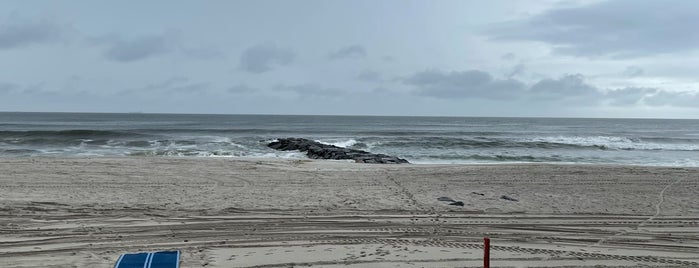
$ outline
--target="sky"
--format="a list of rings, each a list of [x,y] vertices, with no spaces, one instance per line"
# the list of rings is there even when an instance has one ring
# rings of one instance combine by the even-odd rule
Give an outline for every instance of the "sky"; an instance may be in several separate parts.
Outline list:
[[[51,112],[130,112],[163,113],[379,115],[671,118],[699,118],[699,0],[608,0],[588,1],[554,0],[362,1],[309,0],[297,1],[66,1],[0,0],[0,111]]]

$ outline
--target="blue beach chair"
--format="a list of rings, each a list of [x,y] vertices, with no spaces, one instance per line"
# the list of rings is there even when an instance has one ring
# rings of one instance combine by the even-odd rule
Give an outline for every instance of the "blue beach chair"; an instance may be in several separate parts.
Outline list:
[[[152,252],[132,253],[122,254],[117,261],[114,268],[179,268],[179,263],[180,251],[161,251],[159,252]]]

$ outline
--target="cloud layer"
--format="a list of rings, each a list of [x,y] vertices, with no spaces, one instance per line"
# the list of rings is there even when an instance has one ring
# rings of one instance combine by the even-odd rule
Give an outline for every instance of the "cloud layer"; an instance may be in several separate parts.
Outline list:
[[[613,89],[600,88],[587,83],[584,76],[577,74],[569,74],[555,79],[549,78],[540,80],[530,85],[514,79],[497,79],[487,72],[476,70],[447,72],[432,70],[428,70],[415,73],[403,79],[403,83],[414,88],[413,94],[444,99],[483,99],[505,101],[525,101],[533,104],[542,103],[578,106],[595,106],[599,105],[616,106],[631,106],[635,105],[658,106],[699,107],[699,93],[670,91],[651,88],[643,88],[629,87]]]
[[[64,27],[54,22],[47,19],[25,20],[16,16],[9,16],[6,20],[0,23],[0,49],[10,49],[23,47],[36,44],[52,42],[58,40],[64,31]]]
[[[332,52],[328,55],[328,58],[332,60],[345,59],[357,59],[366,57],[367,54],[365,48],[361,46],[357,45],[353,45],[341,48],[336,51]]]
[[[327,98],[340,96],[345,95],[349,92],[347,92],[342,90],[331,88],[322,87],[316,84],[306,83],[307,84],[291,85],[277,85],[274,89],[281,92],[291,92],[295,93],[298,97],[321,98]]]
[[[295,54],[290,49],[282,48],[272,44],[260,44],[248,48],[243,52],[240,58],[240,65],[241,69],[251,73],[262,73],[267,72],[277,67],[291,64],[295,58]]]
[[[120,62],[131,62],[145,59],[168,52],[172,49],[174,43],[173,38],[164,34],[158,35],[145,35],[129,39],[119,36],[112,35],[107,37],[99,38],[97,42],[105,47],[104,52],[104,56],[109,59]]]
[[[379,82],[383,80],[380,73],[376,71],[370,70],[363,70],[357,75],[357,79],[361,81],[374,82]]]
[[[519,97],[524,88],[524,84],[518,81],[510,79],[496,79],[487,72],[477,70],[463,71],[444,72],[432,70],[428,70],[413,74],[404,80],[406,84],[414,86],[418,89],[416,93],[419,95],[436,97],[441,98],[467,98],[475,96],[481,98],[498,100],[507,99],[513,99]]]
[[[495,40],[516,41],[538,41],[553,45],[556,52],[580,56],[599,56],[636,57],[667,53],[674,53],[699,49],[699,31],[695,30],[699,22],[699,1],[688,0],[657,1],[653,0],[610,0],[577,7],[567,8],[556,8],[528,18],[495,25],[483,33]]]
[[[204,6],[190,1],[155,0],[137,5],[128,2],[102,3],[79,0],[56,5],[39,1],[6,1],[0,12],[0,71],[0,106],[0,110],[49,111],[58,106],[65,112],[80,106],[85,111],[215,112],[226,113],[356,113],[351,107],[369,107],[364,114],[401,114],[405,112],[428,115],[670,117],[699,118],[699,30],[699,1],[689,0],[578,0],[458,1],[416,2],[410,5],[377,4],[370,0],[309,2],[302,5],[280,1],[274,11],[263,2],[215,2]],[[182,12],[152,12],[166,4]]]
[[[15,84],[11,83],[4,82],[0,82],[0,94],[6,94],[14,91],[19,89],[19,86]]]

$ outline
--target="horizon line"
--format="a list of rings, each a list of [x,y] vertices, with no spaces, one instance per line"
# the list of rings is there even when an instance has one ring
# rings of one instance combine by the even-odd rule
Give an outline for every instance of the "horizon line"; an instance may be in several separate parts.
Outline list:
[[[55,112],[33,111],[0,111],[0,113],[32,113],[37,114],[41,113],[48,114],[122,114],[131,114],[135,115],[139,114],[150,115],[212,115],[216,116],[231,115],[265,116],[310,116],[333,117],[419,117],[452,118],[529,118],[552,119],[621,119],[654,120],[699,120],[699,118],[670,118],[648,117],[562,117],[540,116],[490,116],[468,115],[381,115],[335,114],[284,114],[262,113],[188,113],[166,112],[71,112],[61,111]]]

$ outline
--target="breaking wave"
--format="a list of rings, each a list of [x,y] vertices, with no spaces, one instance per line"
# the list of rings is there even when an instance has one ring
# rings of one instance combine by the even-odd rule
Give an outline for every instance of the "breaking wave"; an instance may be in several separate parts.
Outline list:
[[[550,136],[548,137],[527,137],[523,138],[515,137],[473,137],[465,138],[443,137],[432,137],[404,138],[374,143],[374,146],[387,147],[401,147],[447,149],[468,149],[491,148],[520,148],[543,149],[575,149],[598,150],[660,150],[683,151],[699,151],[699,139],[692,143],[680,140],[672,140],[666,143],[660,143],[652,141],[622,137],[604,136],[573,136],[569,137],[557,136]]]
[[[370,117],[268,116],[158,115],[96,114],[0,114],[0,157],[57,156],[226,157],[304,158],[303,153],[275,151],[265,145],[276,138],[297,137],[306,138],[337,146],[397,156],[415,163],[517,163],[521,162],[576,163],[597,163],[684,166],[699,166],[696,155],[699,149],[699,120],[556,119],[496,118]]]

